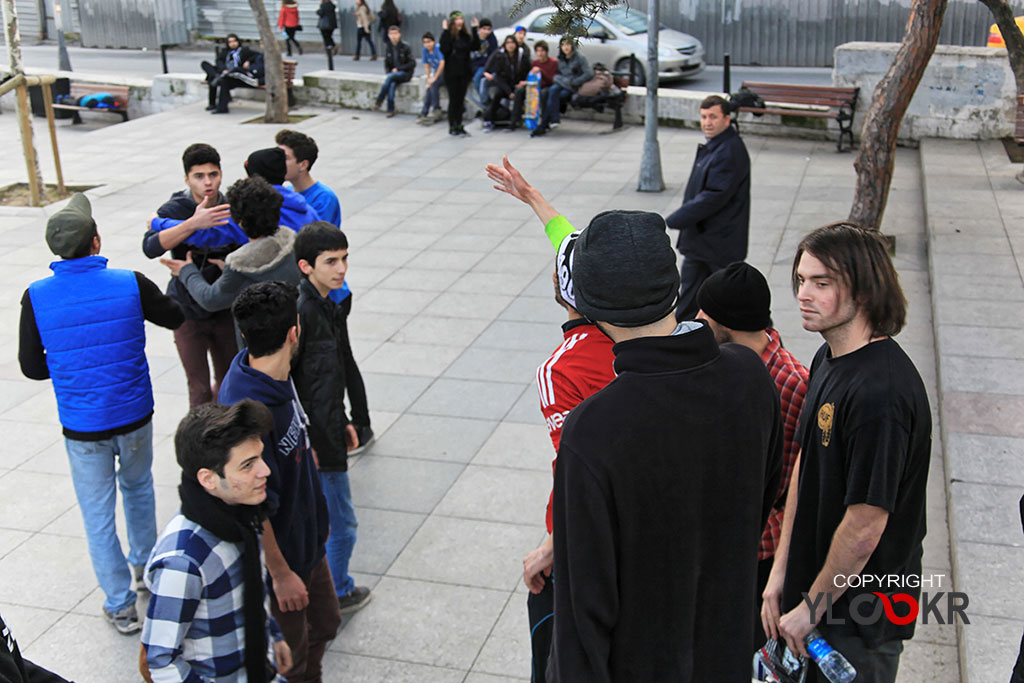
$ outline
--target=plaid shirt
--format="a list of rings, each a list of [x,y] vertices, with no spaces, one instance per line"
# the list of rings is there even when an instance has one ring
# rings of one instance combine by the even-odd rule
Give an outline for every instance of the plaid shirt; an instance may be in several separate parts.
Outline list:
[[[153,683],[171,682],[198,683],[203,682],[242,683],[247,680],[244,658],[245,633],[243,607],[243,543],[224,541],[179,513],[169,523],[155,545],[146,568],[145,580],[151,594],[141,638]],[[268,608],[268,661],[273,662],[273,643],[282,640],[282,635]],[[278,675],[272,680],[284,682]]]
[[[776,384],[781,402],[781,409],[784,425],[784,443],[782,475],[774,504],[760,542],[758,559],[762,560],[773,557],[780,539],[784,505],[790,478],[800,447],[795,435],[807,388],[808,371],[795,357],[782,347],[780,336],[774,328],[768,328],[769,343],[760,356]]]

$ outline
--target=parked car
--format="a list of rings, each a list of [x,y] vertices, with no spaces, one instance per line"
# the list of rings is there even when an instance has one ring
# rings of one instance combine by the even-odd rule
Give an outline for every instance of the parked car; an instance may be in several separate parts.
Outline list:
[[[990,28],[989,34],[987,42],[987,47],[994,47],[1005,48],[1005,43],[997,24],[992,24]],[[1015,20],[1018,30],[1024,32],[1024,16],[1016,17]]]
[[[642,86],[645,82],[647,47],[648,15],[621,4],[597,15],[588,26],[586,37],[580,38],[579,49],[591,64],[601,63],[613,71],[627,72],[630,68],[630,56],[634,55],[638,61],[634,83]],[[670,80],[686,78],[700,73],[706,67],[704,45],[693,36],[662,26],[659,32],[659,80]],[[550,46],[552,58],[557,57],[557,47],[560,36],[546,34],[546,28],[556,11],[555,7],[545,7],[533,11],[516,23],[527,28],[527,42],[531,47],[538,40],[544,39]],[[514,25],[494,30],[500,44],[504,37],[514,31]]]

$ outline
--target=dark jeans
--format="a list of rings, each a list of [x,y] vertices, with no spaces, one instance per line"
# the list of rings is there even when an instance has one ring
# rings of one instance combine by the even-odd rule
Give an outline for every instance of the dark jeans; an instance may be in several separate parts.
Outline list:
[[[692,320],[698,311],[697,298],[697,293],[704,280],[714,272],[717,268],[705,262],[696,260],[685,256],[680,269],[680,293],[676,309],[676,321]]]
[[[842,654],[857,671],[856,680],[872,683],[895,683],[896,679],[900,656],[903,650],[903,641],[896,640],[885,643],[873,650],[869,650],[863,640],[857,635],[836,632],[825,626],[819,626],[820,633],[831,646]],[[828,683],[827,679],[823,676],[815,665],[810,663],[805,683]]]
[[[372,33],[362,28],[358,28],[357,33],[357,43],[355,51],[356,58],[360,55],[362,43],[364,38],[369,45],[372,55],[376,57],[376,49],[372,37]]]
[[[187,320],[173,332],[175,343],[187,380],[190,408],[214,401],[218,393],[220,384],[238,350],[236,342],[233,320],[229,309],[215,314],[210,318],[199,320]],[[211,389],[209,357],[212,361],[214,373],[214,384]]]
[[[302,53],[302,49],[295,37],[297,31],[297,27],[283,27],[286,34],[286,44],[287,56],[292,56],[292,47],[293,43],[300,56]]]
[[[756,595],[754,619],[753,646],[755,652],[761,648],[767,641],[760,615],[762,603],[762,595],[766,586],[774,560],[774,556],[758,561]]]
[[[326,557],[317,564],[306,584],[309,602],[307,608],[297,611],[281,612],[275,596],[271,596],[271,610],[291,650],[293,665],[291,669],[281,672],[290,683],[321,682],[321,662],[328,644],[335,636],[341,624],[340,608]]]
[[[387,75],[377,96],[377,102],[381,102],[387,97],[387,111],[391,112],[395,110],[395,95],[397,86],[410,80],[410,76],[407,72],[401,71],[396,71]]]
[[[320,29],[324,46],[328,49],[333,48],[335,44],[333,38],[333,33],[334,29]]]
[[[560,122],[561,105],[563,101],[567,101],[572,96],[572,91],[563,88],[556,84],[552,84],[548,91],[548,96],[541,120],[540,126],[545,127],[554,122]]]
[[[531,638],[532,660],[532,668],[531,683],[544,683],[546,679],[546,671],[550,652],[552,647],[554,608],[554,595],[552,579],[548,576],[543,591],[539,594],[529,593],[527,598],[528,616]]]
[[[448,118],[450,131],[463,128],[463,117],[465,106],[464,102],[468,87],[471,80],[471,75],[467,74],[450,75],[446,73],[446,85],[449,96]]]
[[[485,113],[484,120],[493,123],[500,107],[510,93],[500,91],[497,87],[490,88],[490,100]],[[515,124],[519,122],[522,116],[523,108],[525,100],[525,88],[514,89],[511,94],[512,100],[512,108],[510,114],[509,122]]]
[[[440,90],[444,85],[444,76],[443,74],[435,80],[433,84],[428,87],[424,100],[423,106],[421,110],[421,116],[427,116],[431,110],[440,110]]]
[[[208,106],[216,107],[218,111],[228,111],[228,104],[230,100],[230,90],[239,87],[252,87],[245,83],[227,75],[222,75],[217,71],[216,67],[205,60],[201,65],[206,74],[209,87]]]

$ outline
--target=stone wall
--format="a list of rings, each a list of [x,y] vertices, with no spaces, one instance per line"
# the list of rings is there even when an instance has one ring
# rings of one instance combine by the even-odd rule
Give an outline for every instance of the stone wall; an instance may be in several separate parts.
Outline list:
[[[965,139],[993,139],[1012,135],[1015,121],[1016,85],[1004,48],[959,47],[940,45],[936,49],[905,115],[899,133],[899,139],[904,142],[917,141],[926,137]],[[861,88],[853,131],[858,136],[875,87],[889,68],[899,47],[897,43],[852,42],[838,46],[835,51],[833,82],[836,86]]]

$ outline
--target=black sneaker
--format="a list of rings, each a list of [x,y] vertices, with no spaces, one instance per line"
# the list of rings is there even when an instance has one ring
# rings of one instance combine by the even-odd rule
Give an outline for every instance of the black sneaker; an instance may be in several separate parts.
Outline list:
[[[358,447],[349,451],[348,450],[348,455],[358,455],[368,448],[374,442],[375,438],[373,431],[370,426],[362,425],[356,425],[355,427],[359,441]]]
[[[361,609],[366,606],[372,597],[369,587],[357,586],[348,595],[338,598],[340,610],[341,614],[353,613]]]
[[[142,627],[135,605],[129,605],[129,606],[117,612],[111,612],[103,608],[104,615],[109,623],[111,623],[119,633],[129,635],[140,631]]]

